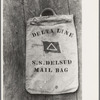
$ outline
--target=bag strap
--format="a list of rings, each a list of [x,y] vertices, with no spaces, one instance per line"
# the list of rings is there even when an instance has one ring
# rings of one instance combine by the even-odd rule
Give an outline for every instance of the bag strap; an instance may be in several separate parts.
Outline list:
[[[46,8],[41,12],[40,17],[43,16],[52,16],[56,15],[55,11],[51,8]]]

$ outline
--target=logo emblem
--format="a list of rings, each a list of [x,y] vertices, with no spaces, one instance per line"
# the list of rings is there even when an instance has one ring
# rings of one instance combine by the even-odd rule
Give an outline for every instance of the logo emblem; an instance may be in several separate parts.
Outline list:
[[[43,41],[44,49],[44,50],[46,53],[51,52],[57,53],[61,53],[60,49],[59,44],[58,42],[51,42]]]

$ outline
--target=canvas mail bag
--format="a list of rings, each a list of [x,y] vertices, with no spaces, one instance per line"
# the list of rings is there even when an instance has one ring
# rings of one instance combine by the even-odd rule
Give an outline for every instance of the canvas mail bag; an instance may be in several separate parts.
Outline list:
[[[26,42],[26,89],[29,93],[34,94],[58,94],[74,92],[77,90],[78,86],[78,61],[77,44],[77,40],[75,28],[73,19],[73,15],[54,15],[52,16],[44,16],[36,17],[29,19],[27,23]]]

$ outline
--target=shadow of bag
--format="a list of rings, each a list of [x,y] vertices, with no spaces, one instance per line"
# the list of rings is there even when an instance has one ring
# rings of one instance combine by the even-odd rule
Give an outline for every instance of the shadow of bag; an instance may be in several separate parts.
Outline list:
[[[52,9],[48,8],[43,11],[39,17],[30,18],[27,22],[26,41],[26,89],[29,93],[34,94],[58,94],[74,92],[78,89],[78,60],[77,45],[77,41],[75,28],[73,19],[73,15],[56,15],[54,11]]]

